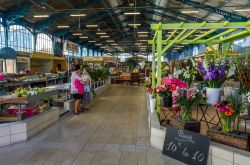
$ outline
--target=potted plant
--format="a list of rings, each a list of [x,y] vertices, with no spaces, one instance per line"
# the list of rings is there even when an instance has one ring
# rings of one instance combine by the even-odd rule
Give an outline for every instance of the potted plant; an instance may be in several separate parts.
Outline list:
[[[205,83],[207,87],[206,91],[207,99],[207,103],[212,105],[218,103],[220,98],[221,87],[224,83],[227,77],[227,75],[229,68],[230,65],[228,59],[227,60],[226,56],[220,55],[219,53],[217,54],[208,54],[206,60],[205,58],[204,62],[199,64],[198,67],[199,71],[203,77],[204,83]]]
[[[157,93],[159,96],[163,98],[163,106],[166,107],[172,107],[172,92],[170,87],[171,87],[170,85],[166,86],[162,85],[160,86],[155,88],[156,95]]]

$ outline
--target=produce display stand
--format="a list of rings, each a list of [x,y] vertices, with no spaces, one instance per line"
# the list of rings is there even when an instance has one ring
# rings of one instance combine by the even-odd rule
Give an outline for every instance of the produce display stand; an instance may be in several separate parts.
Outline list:
[[[41,101],[46,97],[56,95],[58,94],[58,91],[56,90],[48,90],[45,92],[34,95],[25,97],[17,97],[12,95],[2,96],[0,99],[0,104],[7,104],[18,105],[18,119],[21,120],[22,120],[21,106],[24,105],[28,105],[26,104],[33,105],[37,103],[37,102]],[[47,104],[50,105],[50,103]]]

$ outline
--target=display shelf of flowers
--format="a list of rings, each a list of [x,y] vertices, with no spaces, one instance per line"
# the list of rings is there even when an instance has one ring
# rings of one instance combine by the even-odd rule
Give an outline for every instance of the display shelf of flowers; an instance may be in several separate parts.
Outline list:
[[[220,114],[220,123],[219,127],[213,127],[208,129],[207,135],[211,137],[213,141],[215,141],[233,146],[245,150],[249,150],[249,146],[250,134],[241,132],[239,130],[235,130],[233,124],[242,113],[246,113],[248,110],[248,115],[250,115],[249,109],[250,93],[250,80],[249,53],[247,52],[243,55],[239,56],[229,57],[229,51],[222,52],[218,51],[208,52],[203,60],[192,61],[192,65],[188,65],[183,67],[179,69],[175,69],[174,76],[188,83],[190,88],[184,89],[178,89],[173,92],[173,101],[178,104],[182,105],[183,109],[182,116],[182,120],[190,120],[191,116],[190,114],[191,108],[193,104],[197,104],[202,101],[194,98],[201,98],[199,92],[195,93],[195,89],[192,89],[191,85],[194,79],[197,75],[203,80],[202,82],[206,87],[206,103],[213,106],[213,110],[218,110]],[[229,87],[225,88],[225,80],[235,81],[239,81],[240,85],[240,89]],[[220,102],[223,91],[224,87],[224,101]],[[193,97],[189,96],[188,92],[192,93]],[[229,90],[229,92],[226,92],[225,89]],[[241,97],[239,97],[241,93]]]
[[[180,105],[182,108],[182,113],[180,117],[176,116],[172,117],[170,124],[175,126],[194,131],[199,132],[200,124],[196,119],[192,118],[192,107],[201,103],[212,105],[212,111],[215,110],[219,111],[220,116],[220,125],[217,127],[208,128],[207,134],[214,141],[230,145],[245,150],[249,150],[250,135],[234,129],[235,125],[234,124],[242,113],[248,113],[250,115],[249,105],[250,99],[250,72],[249,53],[247,52],[239,56],[231,56],[232,52],[230,52],[229,49],[223,52],[214,50],[205,54],[206,58],[201,59],[189,59],[181,62],[179,66],[174,68],[174,72],[172,77],[178,79],[187,84],[187,87],[181,87],[175,86],[170,90],[169,86],[160,86],[155,88],[154,92],[163,98],[163,106],[176,106]],[[231,81],[240,83],[240,88],[226,87],[225,85],[225,81]],[[169,94],[170,96],[172,91],[172,97],[173,105],[167,105],[166,99],[170,102]],[[224,101],[220,102],[224,90]],[[205,96],[201,89],[205,90]]]
[[[221,90],[222,85],[228,77],[233,77],[240,82],[240,89],[231,88],[228,95],[224,91],[225,97],[225,101],[216,100],[216,103],[212,102],[214,108],[220,112],[221,119],[220,122],[220,127],[215,127],[208,129],[207,134],[212,140],[232,146],[245,150],[250,151],[250,134],[248,133],[242,132],[236,128],[235,124],[234,124],[240,115],[248,113],[248,117],[250,114],[249,106],[250,102],[250,75],[249,58],[249,54],[247,51],[245,54],[238,57],[231,58],[221,58],[217,61],[216,65],[209,64],[207,69],[201,66],[200,68],[201,72],[205,75],[204,77],[210,88],[211,87],[218,87],[217,91]],[[211,98],[215,96],[219,97],[221,93],[215,94],[210,93],[207,91],[209,98],[209,93]]]

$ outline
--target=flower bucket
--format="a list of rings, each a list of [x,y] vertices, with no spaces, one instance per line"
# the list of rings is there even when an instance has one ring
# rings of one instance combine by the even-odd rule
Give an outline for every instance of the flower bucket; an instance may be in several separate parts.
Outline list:
[[[221,88],[208,88],[206,89],[207,103],[213,105],[219,102],[220,98],[220,96]]]
[[[231,91],[231,95],[235,98],[239,98],[240,96],[240,89],[238,88],[232,88]]]
[[[155,112],[156,100],[155,98],[151,98],[150,101],[150,109],[151,113],[154,113]]]
[[[166,107],[172,107],[172,97],[164,97],[163,100],[163,106]]]

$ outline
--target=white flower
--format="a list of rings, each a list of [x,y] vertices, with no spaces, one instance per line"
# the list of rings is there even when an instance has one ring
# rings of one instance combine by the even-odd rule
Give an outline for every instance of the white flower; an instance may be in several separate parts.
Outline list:
[[[246,95],[247,97],[249,103],[250,101],[250,92]]]

